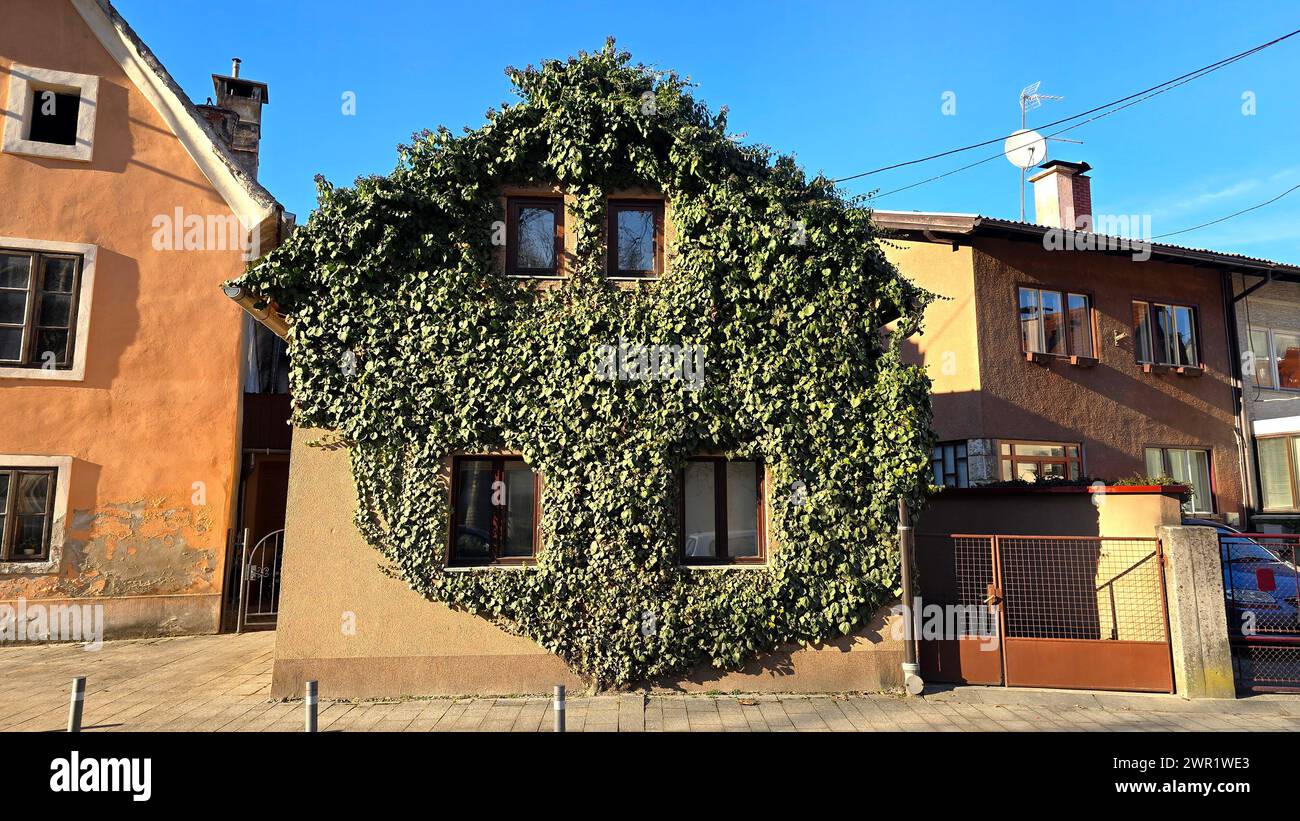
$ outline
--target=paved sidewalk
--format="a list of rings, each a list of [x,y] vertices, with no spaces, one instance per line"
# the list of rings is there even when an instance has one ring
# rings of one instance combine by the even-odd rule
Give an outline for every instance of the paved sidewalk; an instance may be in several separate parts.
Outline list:
[[[616,695],[570,698],[566,723],[569,731],[1033,731],[1050,730],[1089,731],[1300,730],[1300,697],[1260,696],[1234,701],[1189,702],[1169,696],[964,687],[911,699],[889,694],[811,695]],[[301,731],[303,720],[302,702],[275,702],[269,696],[274,633],[261,633],[107,642],[99,652],[87,652],[78,644],[0,647],[0,681],[5,682],[6,698],[0,702],[0,731],[53,731],[65,728],[70,684],[74,675],[88,676],[83,728],[89,731]],[[551,728],[550,702],[546,697],[330,701],[324,692],[318,721],[322,731],[545,731]]]

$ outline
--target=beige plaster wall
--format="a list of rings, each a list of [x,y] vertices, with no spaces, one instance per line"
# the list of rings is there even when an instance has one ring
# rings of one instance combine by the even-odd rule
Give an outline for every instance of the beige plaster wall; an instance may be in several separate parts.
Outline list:
[[[425,599],[381,568],[382,556],[363,541],[352,522],[358,500],[346,450],[308,446],[322,437],[320,431],[294,430],[279,621],[277,631],[273,691],[282,697],[300,694],[305,680],[318,680],[322,697],[541,693],[560,682],[577,691],[586,686],[559,659],[529,639],[512,635],[485,619]],[[902,647],[890,638],[889,624],[880,619],[856,635],[817,649],[792,649],[756,661],[743,671],[723,674],[705,669],[679,680],[654,682],[654,688],[680,690],[811,691],[874,690],[896,686]],[[493,569],[474,572],[530,572],[525,569]]]

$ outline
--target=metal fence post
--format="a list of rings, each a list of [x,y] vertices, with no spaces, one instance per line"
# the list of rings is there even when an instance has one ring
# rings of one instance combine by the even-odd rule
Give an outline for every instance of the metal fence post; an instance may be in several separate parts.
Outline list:
[[[81,731],[85,691],[86,677],[80,676],[74,678],[72,688],[67,731],[71,733]]]
[[[247,581],[246,577],[250,534],[250,529],[244,528],[242,535],[242,546],[238,571],[237,621],[236,628],[236,633],[241,635],[244,625]]]
[[[308,680],[306,686],[304,703],[305,709],[305,731],[311,733],[317,732],[318,722],[317,702],[318,688],[318,682],[314,680]]]
[[[565,685],[555,685],[554,690],[553,702],[554,722],[554,731],[558,733],[565,732]]]

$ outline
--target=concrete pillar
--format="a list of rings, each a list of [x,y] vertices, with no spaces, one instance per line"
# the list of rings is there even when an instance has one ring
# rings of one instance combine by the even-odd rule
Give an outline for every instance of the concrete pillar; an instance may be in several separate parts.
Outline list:
[[[1170,633],[1176,691],[1184,698],[1235,698],[1235,686],[1225,604],[1222,565],[1217,531],[1207,527],[1162,526],[1158,529],[1166,561],[1166,583]]]

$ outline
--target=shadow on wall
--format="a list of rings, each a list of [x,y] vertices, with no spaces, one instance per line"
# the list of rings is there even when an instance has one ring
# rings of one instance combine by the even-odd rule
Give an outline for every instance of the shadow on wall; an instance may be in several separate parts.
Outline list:
[[[852,634],[805,647],[797,644],[786,645],[775,651],[761,655],[734,671],[719,670],[706,664],[695,667],[685,675],[674,677],[661,677],[635,689],[660,692],[767,691],[804,691],[883,690],[901,686],[902,643],[892,636],[895,617],[890,614],[891,605],[883,608],[866,624]]]

